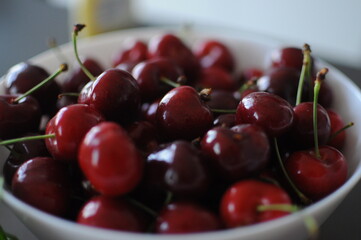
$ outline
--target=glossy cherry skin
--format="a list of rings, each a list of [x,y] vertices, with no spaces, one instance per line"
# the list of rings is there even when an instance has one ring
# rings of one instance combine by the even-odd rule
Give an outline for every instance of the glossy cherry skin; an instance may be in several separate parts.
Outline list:
[[[188,198],[196,198],[200,196],[208,189],[209,179],[208,171],[200,155],[200,153],[191,143],[184,141],[176,141],[171,143],[163,145],[156,151],[150,154],[147,159],[146,172],[144,183],[150,188],[159,188],[170,191],[176,196]]]
[[[303,52],[301,48],[293,47],[283,47],[285,48],[278,49],[273,52],[271,56],[271,63],[273,67],[282,67],[293,68],[298,70],[302,70],[301,69],[303,65]]]
[[[268,210],[270,211],[258,212],[257,207],[261,205],[282,204],[292,204],[287,192],[276,185],[255,180],[243,180],[232,185],[225,193],[222,198],[220,208],[220,214],[224,224],[229,228],[232,228],[272,220],[286,215],[290,213],[282,211]]]
[[[156,224],[155,228],[156,233],[165,234],[171,234],[190,233],[203,232],[214,231],[220,229],[221,227],[220,221],[215,214],[204,208],[200,206],[193,203],[183,202],[176,202],[167,205],[160,213],[156,220]]]
[[[172,59],[183,71],[189,83],[194,82],[199,74],[200,67],[199,63],[197,59],[189,48],[189,47],[185,45],[180,38],[172,34],[165,34],[156,36],[151,39],[148,46],[148,52],[149,58],[164,57]]]
[[[157,124],[157,122],[156,115],[159,103],[161,99],[158,99],[150,103],[143,103],[141,106],[141,119],[151,122],[152,124],[156,126]]]
[[[194,54],[195,54],[202,67],[203,68],[207,68],[216,67],[221,68],[229,72],[233,71],[235,67],[235,61],[234,57],[227,46],[223,43],[219,41],[215,40],[207,40],[197,45],[194,50]]]
[[[319,148],[321,157],[317,158],[313,149],[309,150],[293,152],[285,162],[285,167],[288,174],[293,182],[302,193],[313,200],[318,200],[328,195],[333,192],[345,182],[347,178],[347,162],[341,152],[334,148],[329,146],[323,146]]]
[[[331,130],[330,137],[345,126],[344,120],[343,119],[338,113],[331,109],[327,109],[327,112],[330,119]],[[340,132],[330,140],[328,140],[327,145],[334,147],[339,150],[342,150],[344,145],[345,145],[346,135],[346,131],[348,130],[343,130],[345,131]]]
[[[65,79],[62,83],[61,87],[63,92],[80,92],[85,85],[86,84],[90,81],[89,77],[83,72],[79,65],[76,65],[69,77]],[[87,58],[82,62],[86,69],[94,76],[99,76],[104,70],[104,69],[95,59],[89,58]]]
[[[126,130],[127,130],[128,134],[138,149],[142,151],[146,155],[154,151],[158,146],[159,145],[158,140],[158,136],[156,127],[151,123],[147,121],[136,121],[129,125]]]
[[[166,94],[161,100],[158,106],[156,117],[158,126],[164,138],[173,139],[184,139],[191,140],[201,136],[212,126],[213,118],[211,111],[205,103],[201,100],[199,95],[194,88],[187,86],[181,86],[173,89]]]
[[[134,232],[144,232],[146,229],[145,221],[146,217],[141,212],[132,205],[125,200],[120,198],[113,198],[106,196],[101,195],[92,198],[86,202],[80,211],[77,218],[77,223],[95,227],[117,230],[127,231]]]
[[[264,132],[261,128],[255,125],[247,124],[237,125],[230,129],[219,127],[214,128],[208,131],[202,139],[201,142],[201,148],[203,153],[210,158],[215,166],[216,171],[225,179],[234,181],[243,178],[251,176],[261,171],[268,163],[270,155],[270,147],[267,135]]]
[[[165,78],[173,82],[177,82],[178,78],[184,75],[182,71],[171,59],[165,58],[154,58],[149,60],[141,62],[135,66],[132,72],[133,77],[135,78],[138,84],[140,90],[140,94],[143,102],[146,101],[152,101],[163,96],[167,92],[173,88],[166,84],[161,82],[161,78]]]
[[[117,124],[113,122],[103,122],[93,127],[85,136],[80,146],[78,157],[79,166],[86,177],[98,192],[105,195],[116,196],[126,194],[136,187],[143,175],[143,159],[125,130]]]
[[[304,149],[309,148],[314,146],[314,138],[313,115],[313,102],[304,102],[294,107],[294,122],[293,127],[291,131],[292,138],[295,144],[294,145],[299,149]],[[320,146],[326,144],[329,138],[331,130],[330,120],[327,112],[322,106],[318,104],[317,107],[317,124],[318,142]]]
[[[70,186],[69,177],[67,174],[67,168],[63,163],[48,157],[37,157],[28,160],[22,164],[13,177],[11,189],[13,194],[18,198],[34,207],[54,215],[60,216],[64,216],[67,212],[70,202]]]
[[[38,101],[34,97],[28,96],[22,99],[17,103],[12,102],[20,95],[0,95],[0,139],[6,139],[19,137],[29,132],[36,132],[40,129],[41,111]]]
[[[49,76],[48,72],[46,70],[39,66],[28,63],[23,62],[16,65],[11,68],[8,72],[5,77],[5,85],[6,93],[11,94],[19,94],[24,93],[45,79]],[[46,84],[40,89],[31,94],[34,98],[38,100],[41,110],[43,114],[48,114],[53,115],[56,111],[56,105],[57,97],[60,92],[60,88],[56,81],[52,80]]]
[[[87,85],[83,88],[89,88],[79,96],[78,102],[87,104],[101,113],[106,119],[106,120],[118,122],[122,124],[125,124],[130,122],[136,118],[140,107],[140,97],[139,88],[136,81],[130,73],[122,70],[113,68],[114,69],[109,69],[102,73],[91,85],[92,86]]]
[[[148,59],[148,49],[147,45],[143,42],[138,40],[135,40],[127,43],[114,58],[113,63],[113,67],[116,67],[121,64],[133,64],[131,63],[137,64]]]
[[[13,146],[11,151],[4,164],[3,168],[3,172],[4,178],[6,183],[10,186],[13,177],[18,168],[26,161],[32,158],[39,157],[46,157],[51,156],[47,150],[44,140],[31,140],[33,141],[16,142]],[[40,134],[27,134],[23,136],[31,136],[38,135]]]
[[[56,160],[73,162],[76,161],[79,147],[82,140],[86,133],[94,126],[104,120],[103,116],[93,108],[84,104],[74,104],[60,109],[56,115],[49,121],[46,127],[46,134],[55,134],[55,137],[46,139],[45,142],[48,150]]]
[[[288,131],[292,126],[294,118],[294,113],[292,107],[288,102],[277,95],[265,92],[253,92],[244,97],[239,104],[237,108],[236,117],[236,123],[239,124],[244,123],[248,123],[255,124],[263,128],[267,135],[271,137],[276,137],[281,135]]]
[[[228,91],[222,90],[212,90],[210,95],[209,96],[210,100],[206,102],[210,109],[230,110],[235,110],[239,104],[239,100],[238,100],[234,97],[233,93]],[[219,113],[214,113],[214,115],[219,115]]]
[[[216,67],[209,67],[211,68],[206,68],[201,70],[198,83],[197,84],[203,88],[219,89],[223,90],[232,91],[237,89],[238,85],[236,81],[231,74],[222,68]]]
[[[230,128],[236,125],[236,115],[234,114],[221,114],[223,115],[219,115],[213,122],[213,126],[216,127],[223,127]]]

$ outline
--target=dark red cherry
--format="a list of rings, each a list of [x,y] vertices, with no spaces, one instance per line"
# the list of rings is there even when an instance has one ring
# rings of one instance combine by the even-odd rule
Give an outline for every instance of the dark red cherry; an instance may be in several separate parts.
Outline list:
[[[159,188],[167,190],[180,197],[193,198],[200,197],[207,190],[210,179],[206,168],[198,150],[190,143],[185,141],[176,141],[162,146],[156,151],[150,154],[147,159],[146,172],[144,183],[150,188]]]
[[[199,75],[200,66],[198,61],[192,52],[186,44],[182,42],[182,40],[176,36],[172,34],[164,34],[152,38],[149,43],[148,50],[149,58],[162,57],[170,58],[172,60],[182,69],[189,83],[193,82],[197,79],[198,73]]]
[[[329,108],[332,106],[333,102],[333,95],[334,95],[333,91],[329,85],[327,81],[327,80],[324,82],[323,82],[320,89],[318,103],[321,105],[325,108]]]
[[[295,146],[299,149],[304,149],[308,148],[313,147],[315,143],[314,140],[313,112],[313,102],[304,102],[294,107],[294,122],[293,127],[291,131],[292,138]],[[323,145],[327,143],[331,132],[330,120],[327,112],[322,106],[318,104],[317,107],[317,127],[318,141],[319,145]]]
[[[283,47],[285,48],[278,49],[273,52],[271,56],[271,63],[273,67],[283,67],[292,68],[296,69],[300,71],[302,69],[303,63],[303,52],[301,48],[293,47]]]
[[[101,195],[92,198],[86,202],[80,211],[77,218],[77,223],[95,227],[117,230],[127,231],[134,232],[144,232],[146,229],[145,219],[147,218],[140,210],[136,208],[125,200],[120,198],[113,198]]]
[[[294,113],[291,105],[285,100],[277,95],[265,92],[253,92],[244,97],[239,104],[237,108],[236,119],[236,124],[247,123],[256,124],[264,129],[268,136],[272,137],[276,137],[281,135],[288,131],[292,126],[294,118]]]
[[[218,89],[232,91],[236,89],[237,89],[238,85],[236,81],[231,74],[222,68],[218,67],[209,67],[211,68],[206,68],[201,70],[198,82],[197,84],[204,88]]]
[[[275,210],[261,211],[263,212],[258,211],[258,207],[262,205],[283,204],[291,204],[291,200],[286,191],[273,184],[254,180],[244,180],[236,183],[229,188],[222,197],[220,209],[220,214],[224,224],[229,228],[232,228],[272,220],[289,214],[288,212]]]
[[[222,90],[212,90],[209,96],[210,100],[205,102],[209,107],[210,109],[229,110],[235,110],[239,104],[239,100],[235,98],[233,93],[228,91]]]
[[[161,82],[161,78],[165,78],[176,83],[179,78],[184,75],[181,69],[170,59],[159,57],[161,58],[154,58],[140,63],[135,66],[132,72],[133,77],[135,78],[138,84],[140,90],[140,94],[143,102],[152,101],[157,98],[161,97],[173,87]]]
[[[157,125],[156,114],[158,107],[159,103],[161,99],[157,99],[151,103],[143,103],[141,107],[141,119],[143,119],[150,122],[156,126]]]
[[[219,127],[214,128],[208,131],[201,141],[201,148],[203,153],[212,160],[215,169],[224,179],[233,180],[239,180],[239,179],[251,176],[261,171],[265,167],[269,160],[270,152],[270,147],[267,135],[264,132],[261,128],[255,125],[247,124],[237,125],[231,128],[231,129]]]
[[[345,127],[345,124],[341,116],[335,111],[331,109],[327,109],[327,112],[330,119],[331,130],[330,137],[331,139],[328,140],[327,145],[334,147],[339,150],[343,150],[342,149],[345,143],[346,136],[346,132],[345,130],[338,133],[334,136],[335,133]]]
[[[125,130],[117,124],[113,122],[103,122],[91,128],[85,136],[80,146],[78,157],[78,162],[83,173],[97,191],[105,195],[115,196],[127,193],[134,189],[141,180],[143,173],[143,159]]]
[[[125,44],[118,54],[114,57],[113,63],[113,67],[117,67],[121,64],[133,64],[134,62],[134,65],[146,60],[147,60],[148,54],[148,49],[147,45],[143,42],[138,40],[134,41],[132,41]]]
[[[32,158],[39,157],[46,157],[51,156],[47,150],[44,140],[31,140],[33,141],[16,142],[13,146],[11,151],[4,164],[3,169],[3,173],[6,183],[10,186],[13,177],[17,169],[26,161]],[[24,136],[34,136],[39,134],[27,134]]]
[[[200,63],[203,68],[217,67],[225,70],[229,72],[233,71],[235,67],[235,60],[229,48],[223,43],[219,41],[215,40],[208,40],[199,44],[194,50],[194,52]]]
[[[160,213],[156,220],[156,224],[155,228],[157,233],[164,234],[169,234],[192,233],[214,231],[220,229],[221,225],[220,221],[215,214],[204,208],[200,206],[193,203],[183,202],[177,202],[166,205]]]
[[[230,128],[236,125],[236,115],[234,114],[220,114],[213,122],[213,126],[216,127],[223,127]]]
[[[34,97],[28,96],[15,103],[15,99],[21,95],[0,95],[0,139],[6,139],[19,137],[29,132],[38,132],[40,127],[41,114],[41,110],[38,102]]]
[[[151,123],[147,121],[136,121],[127,127],[127,130],[128,134],[138,149],[142,151],[143,153],[147,154],[154,151],[159,144],[158,141],[158,136],[156,127]]]
[[[45,140],[47,148],[54,158],[54,159],[64,161],[76,161],[79,147],[82,140],[85,135],[89,130],[91,128],[100,122],[104,120],[101,114],[93,108],[87,105],[83,104],[75,104],[63,108],[59,110],[57,114],[48,122],[46,129],[46,134],[55,134],[55,137],[51,138],[48,138]]]
[[[201,136],[212,126],[213,118],[211,111],[201,99],[197,91],[193,88],[189,86],[181,86],[173,89],[166,94],[162,99],[159,104],[156,115],[158,127],[165,138],[172,139],[186,139],[190,140]]]
[[[334,148],[329,146],[323,146],[319,148],[320,157],[318,157],[314,150],[314,149],[302,151],[298,151],[291,154],[287,160],[286,158],[285,165],[286,171],[293,182],[300,191],[308,197],[314,200],[318,200],[328,195],[333,192],[345,182],[347,178],[347,164],[346,160],[341,152]]]
[[[69,178],[67,174],[67,168],[64,164],[49,157],[36,157],[24,162],[16,172],[12,181],[12,192],[16,197],[38,209],[45,211],[45,212],[59,216],[63,216],[67,213],[70,201],[70,185]]]
[[[11,94],[19,94],[24,93],[29,90],[49,76],[48,72],[46,70],[39,66],[28,63],[23,62],[16,65],[11,68],[6,75],[4,81],[5,85],[6,93]],[[57,97],[60,92],[60,88],[56,81],[50,81],[38,90],[31,94],[34,98],[38,100],[40,106],[43,114],[48,114],[53,115],[56,111],[56,105]]]
[[[76,65],[69,77],[65,79],[62,83],[61,87],[63,92],[80,92],[83,88],[90,80],[88,76],[83,72],[79,65]],[[94,59],[91,58],[87,58],[82,62],[85,67],[92,75],[97,76],[101,74],[104,70],[102,66]]]
[[[124,124],[128,123],[135,119],[139,113],[140,103],[140,99],[139,88],[136,81],[130,73],[122,70],[113,68],[114,69],[109,69],[104,72],[90,85],[85,85],[84,89],[79,97],[78,102],[87,104],[101,113],[108,121],[115,121]]]

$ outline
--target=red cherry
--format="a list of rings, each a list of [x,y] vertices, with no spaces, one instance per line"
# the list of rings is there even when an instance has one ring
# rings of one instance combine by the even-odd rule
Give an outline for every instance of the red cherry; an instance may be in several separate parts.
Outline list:
[[[156,126],[157,125],[156,114],[158,107],[159,103],[161,99],[157,99],[151,103],[143,103],[141,107],[141,118],[145,120],[150,122]]]
[[[294,118],[294,113],[292,107],[288,102],[277,95],[265,92],[253,92],[244,97],[239,104],[237,108],[236,117],[236,123],[239,124],[244,123],[248,123],[255,124],[263,128],[266,133],[271,137],[276,137],[281,135],[289,130],[292,126]]]
[[[138,40],[130,42],[126,47],[125,45],[123,49],[120,50],[120,51],[115,57],[113,61],[113,67],[116,67],[121,64],[134,63],[134,65],[146,60],[147,58],[148,50],[147,45],[143,42]]]
[[[147,121],[136,121],[129,125],[126,130],[127,130],[128,134],[138,149],[140,150],[147,155],[148,154],[154,151],[158,145],[158,141],[157,130],[155,126],[151,123]]]
[[[51,154],[56,160],[67,161],[75,161],[77,158],[78,149],[81,142],[88,130],[100,122],[104,120],[101,114],[90,106],[83,104],[73,104],[75,105],[70,105],[59,110],[57,114],[48,122],[46,129],[46,134],[55,134],[55,137],[51,138],[47,138],[45,141],[48,149]]]
[[[231,91],[237,89],[237,83],[231,74],[225,70],[221,68],[217,67],[209,67],[211,68],[202,69],[200,75],[198,83],[202,88],[208,88],[226,90]]]
[[[272,66],[275,67],[284,67],[293,68],[298,70],[302,70],[301,69],[303,65],[303,52],[301,48],[293,47],[283,47],[285,48],[278,49],[273,52],[271,56]]]
[[[78,157],[79,165],[85,175],[97,191],[103,194],[112,196],[121,195],[127,193],[136,187],[142,177],[143,169],[143,160],[130,138],[125,130],[121,128],[118,124],[111,122],[103,122],[91,128],[84,138],[80,146]]]
[[[248,68],[244,70],[243,69],[241,76],[241,82],[243,83],[249,80],[253,79],[257,79],[263,76],[264,74],[263,70],[262,70],[258,68]]]
[[[62,163],[48,157],[38,157],[30,159],[22,164],[15,174],[12,183],[12,193],[21,200],[43,211],[59,216],[63,216],[67,213],[70,202],[70,186],[69,177],[67,173],[67,167]]]
[[[272,210],[259,212],[257,208],[262,205],[283,204],[291,204],[291,201],[288,195],[284,190],[277,186],[272,184],[253,180],[244,180],[234,184],[226,191],[221,200],[220,213],[222,219],[225,225],[230,228],[252,224],[260,222],[263,222],[278,218],[289,214],[288,212]]]
[[[323,146],[319,148],[320,156],[318,159],[314,150],[298,151],[291,154],[285,163],[285,167],[291,179],[300,191],[308,197],[314,200],[320,199],[330,194],[342,185],[347,180],[347,163],[341,152],[334,148],[329,146]]]
[[[195,54],[199,61],[202,67],[205,68],[216,67],[221,68],[229,72],[233,72],[235,65],[235,60],[230,50],[226,45],[219,41],[215,40],[207,40],[198,45],[194,50]]]
[[[187,86],[181,86],[173,89],[166,94],[162,99],[159,104],[156,115],[158,126],[165,138],[176,139],[186,139],[190,140],[201,136],[212,126],[213,118],[211,111],[201,99],[198,93],[194,88]]]
[[[216,215],[209,211],[193,203],[180,202],[169,204],[162,210],[158,217],[156,221],[156,233],[165,234],[193,233],[199,232],[214,231],[220,229],[221,225],[219,220]]]
[[[118,230],[136,232],[145,232],[145,218],[141,212],[133,206],[123,199],[112,198],[105,196],[96,196],[86,202],[80,211],[77,218],[77,223],[78,223],[95,227]]]
[[[338,113],[331,109],[327,109],[327,112],[330,119],[331,128],[331,132],[330,136],[332,136],[332,139],[327,142],[327,145],[334,147],[339,150],[343,150],[342,149],[345,143],[346,136],[346,132],[345,130],[338,133],[337,134],[337,135],[333,137],[333,134],[342,129],[345,125],[345,124],[342,118]]]

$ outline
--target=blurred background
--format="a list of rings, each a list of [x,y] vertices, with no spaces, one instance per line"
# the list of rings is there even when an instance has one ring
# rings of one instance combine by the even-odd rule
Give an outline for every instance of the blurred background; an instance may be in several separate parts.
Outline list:
[[[0,0],[0,76],[4,74],[12,65],[25,60],[48,49],[48,38],[55,38],[60,45],[69,41],[73,24],[78,22],[87,23],[87,27],[82,35],[92,35],[108,31],[142,26],[173,25],[189,24],[203,26],[212,26],[230,28],[240,32],[254,33],[281,41],[288,45],[302,46],[306,42],[310,44],[314,54],[333,64],[351,78],[357,85],[361,87],[361,28],[359,24],[361,20],[361,0],[307,0],[299,1],[277,0],[270,1],[264,0],[243,1],[227,0],[184,0],[180,1],[174,0]],[[321,228],[321,233],[319,239],[326,240],[346,239],[351,240],[361,239],[361,229],[359,225],[361,218],[361,183],[350,194]],[[8,216],[8,221],[0,222],[9,232],[18,233],[20,240],[24,239],[29,240],[35,239],[12,215],[8,210],[2,207],[0,214]]]

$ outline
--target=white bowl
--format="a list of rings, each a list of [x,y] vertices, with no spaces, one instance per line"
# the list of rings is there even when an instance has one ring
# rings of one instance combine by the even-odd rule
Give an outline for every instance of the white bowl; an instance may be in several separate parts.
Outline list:
[[[165,236],[150,234],[139,234],[107,230],[79,225],[73,222],[58,218],[40,211],[24,203],[12,195],[9,191],[5,190],[3,196],[3,200],[15,213],[22,222],[40,239],[64,240],[73,239],[102,240],[144,240],[160,240],[164,239],[175,240],[237,240],[298,239],[306,239],[308,234],[304,224],[304,217],[308,215],[314,217],[320,226],[357,183],[361,176],[361,139],[358,134],[361,130],[361,115],[356,111],[361,103],[361,93],[357,86],[348,78],[332,66],[322,61],[318,60],[316,64],[317,68],[326,67],[330,68],[327,80],[334,91],[335,95],[333,108],[340,113],[346,122],[355,121],[355,125],[348,133],[344,152],[349,166],[349,177],[346,183],[336,191],[318,202],[294,214],[275,220],[250,226],[208,233]],[[187,42],[193,44],[200,39],[217,38],[226,43],[232,50],[241,69],[252,67],[267,68],[267,58],[272,50],[281,46],[278,42],[257,37],[229,31],[212,30],[208,29],[204,31],[200,30],[188,32],[182,38]],[[118,52],[124,42],[132,38],[142,39],[146,41],[151,37],[168,31],[168,29],[145,28],[126,30],[106,34],[87,39],[83,39],[78,42],[80,55],[93,57],[98,60],[106,67],[110,67],[113,55]],[[52,73],[60,64],[53,51],[47,51],[29,60],[34,64],[38,64]],[[61,51],[67,57],[69,64],[75,60],[71,43],[60,47]],[[7,154],[5,149],[0,149],[0,163],[2,164],[6,158]]]

